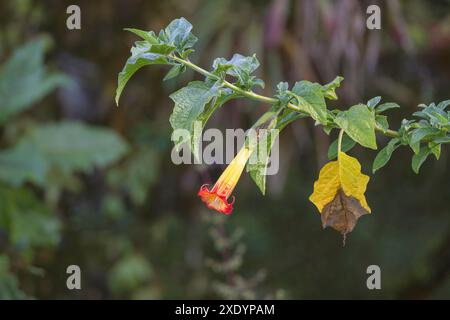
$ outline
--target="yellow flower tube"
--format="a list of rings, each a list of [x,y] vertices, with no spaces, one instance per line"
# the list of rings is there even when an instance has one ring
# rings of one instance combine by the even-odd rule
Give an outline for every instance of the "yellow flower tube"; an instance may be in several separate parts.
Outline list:
[[[208,190],[208,185],[204,185],[199,189],[198,195],[208,208],[213,209],[225,214],[231,214],[233,209],[234,196],[229,204],[227,200],[230,196],[236,185],[252,152],[253,151],[249,148],[245,146],[241,148],[241,149],[224,171],[211,190]]]

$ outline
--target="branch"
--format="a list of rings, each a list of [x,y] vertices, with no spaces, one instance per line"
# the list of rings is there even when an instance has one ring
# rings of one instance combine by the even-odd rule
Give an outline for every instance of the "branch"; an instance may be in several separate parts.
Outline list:
[[[279,102],[278,100],[274,98],[261,95],[254,92],[250,90],[246,90],[242,89],[227,81],[222,79],[216,75],[200,67],[188,60],[186,60],[174,55],[169,55],[168,57],[173,60],[177,62],[181,63],[193,70],[209,78],[216,80],[221,81],[224,86],[252,100],[270,104],[275,104]],[[384,135],[395,138],[400,137],[400,135],[397,131],[388,129],[387,131],[382,128],[376,125],[375,130]],[[308,113],[301,105],[296,105],[289,102],[287,105],[288,108],[302,113]]]

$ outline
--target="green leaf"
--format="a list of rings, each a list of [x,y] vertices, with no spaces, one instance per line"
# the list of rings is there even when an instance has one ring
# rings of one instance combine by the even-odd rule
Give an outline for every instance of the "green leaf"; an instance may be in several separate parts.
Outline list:
[[[338,98],[336,93],[335,92],[335,91],[340,85],[344,78],[340,76],[337,76],[333,81],[321,87],[325,98],[332,100],[337,100]]]
[[[129,28],[125,28],[124,30],[131,32],[137,35],[148,42],[150,44],[159,44],[158,39],[154,32],[152,31],[144,31],[139,29]]]
[[[255,55],[247,57],[239,54],[234,54],[230,60],[226,60],[225,58],[216,58],[213,63],[213,69],[212,73],[217,75],[223,78],[224,75],[227,74],[237,79],[235,85],[247,89],[251,89],[254,85],[264,87],[264,82],[260,79],[256,79],[256,77],[251,75],[260,65],[258,60]]]
[[[365,147],[373,149],[377,148],[376,142],[375,129],[375,118],[373,112],[370,111],[367,106],[362,104],[357,104],[359,105],[352,106],[349,110],[341,112],[337,115],[335,121],[338,126],[344,130],[347,135],[358,143]]]
[[[45,205],[35,198],[33,194],[26,189],[20,188],[18,189],[6,187],[0,185],[0,227],[7,231],[9,242],[19,249],[23,250],[31,247],[50,246],[56,245],[59,240],[60,222],[51,213]]]
[[[305,117],[305,115],[289,109],[285,108],[279,113],[276,107],[263,114],[261,117],[253,127],[259,126],[269,121],[268,129],[265,135],[256,142],[255,150],[248,161],[246,169],[262,193],[265,194],[266,188],[266,181],[268,165],[272,147],[281,130],[282,130],[290,123],[298,119]]]
[[[213,63],[213,72],[222,71],[224,70],[229,75],[239,78],[243,74],[250,74],[254,72],[260,65],[258,60],[255,55],[251,56],[244,56],[240,54],[234,54],[230,60],[226,60],[225,58],[216,58]]]
[[[198,39],[191,33],[192,25],[184,18],[180,18],[172,21],[165,29],[161,31],[158,37],[152,32],[148,32],[137,29],[125,29],[144,39],[146,41],[137,41],[131,51],[132,55],[127,61],[123,69],[118,76],[118,83],[115,100],[117,105],[122,92],[126,84],[135,72],[144,66],[155,64],[174,64],[167,60],[167,56],[176,50],[182,58],[186,58],[189,53],[194,50],[191,49]],[[185,70],[186,67],[175,65],[169,72],[165,80],[172,78]]]
[[[28,143],[34,145],[42,155],[49,166],[57,168],[64,171],[72,171],[77,170],[86,171],[91,170],[94,166],[103,167],[108,165],[120,159],[127,151],[128,145],[118,134],[111,130],[103,128],[91,126],[77,122],[65,121],[67,122],[52,123],[43,125],[30,130],[28,134],[22,138],[21,143]]]
[[[192,135],[191,146],[194,156],[199,157],[199,152],[198,148],[201,142],[201,135],[204,127],[209,119],[215,111],[227,102],[240,96],[238,93],[235,93],[231,90],[223,89],[225,90],[220,90],[220,94],[217,98],[216,95],[211,102],[206,104],[204,109],[202,113],[198,116],[197,121],[199,122],[199,126],[195,127]]]
[[[172,113],[169,119],[173,130],[185,129],[190,133],[190,137],[186,137],[175,142],[175,147],[178,148],[185,142],[187,138],[191,138],[191,149],[195,157],[199,157],[197,144],[199,140],[199,135],[200,133],[196,128],[202,129],[204,124],[214,110],[205,109],[205,106],[215,97],[221,96],[219,90],[214,84],[212,87],[204,82],[195,81],[188,84],[188,85],[171,94],[170,98],[174,101],[175,105]],[[199,126],[195,126],[195,121],[198,121]],[[205,119],[199,119],[202,115]],[[211,112],[204,113],[205,110]]]
[[[434,139],[434,142],[437,143],[441,144],[450,143],[450,136],[446,136],[442,137],[438,137]]]
[[[357,143],[348,136],[349,135],[344,134],[342,139],[341,152],[346,152],[352,149],[356,144]],[[338,148],[338,139],[335,139],[329,147],[328,152],[328,159],[331,160],[337,158]]]
[[[169,71],[164,78],[163,81],[166,81],[175,77],[182,73],[186,70],[186,68],[185,66],[181,64],[176,64],[178,65],[174,65]]]
[[[279,82],[277,85],[277,93],[282,95],[284,93],[289,89],[289,85],[288,82]]]
[[[384,103],[380,105],[378,105],[375,109],[376,113],[380,114],[381,113],[390,109],[396,108],[400,108],[400,107],[397,103],[387,102],[389,103]]]
[[[389,129],[389,125],[388,121],[387,116],[381,115],[376,115],[375,117],[376,123],[381,129],[385,131]]]
[[[129,80],[134,74],[137,71],[141,68],[147,65],[160,64],[169,64],[167,58],[161,54],[148,52],[152,46],[148,43],[143,41],[137,41],[135,45],[131,50],[132,55],[127,61],[122,71],[118,75],[118,82],[115,99],[117,105],[118,105],[120,97],[125,86]]]
[[[418,112],[413,113],[413,115],[423,119],[427,121],[430,125],[430,126],[438,128],[443,127],[449,126],[449,122],[448,115],[443,109],[436,107],[434,103],[433,103],[428,106],[424,105],[418,105],[423,108],[423,110]]]
[[[279,101],[280,105],[287,105],[288,103],[292,98],[289,94],[288,90],[289,88],[289,86],[287,82],[281,82],[277,84],[277,93],[275,96]]]
[[[0,69],[0,125],[11,117],[29,108],[40,99],[58,87],[69,83],[69,79],[61,73],[53,72],[49,72],[44,64],[44,54],[47,50],[50,44],[49,38],[43,36],[30,41],[13,52],[13,54]]]
[[[20,186],[27,182],[31,182],[41,186],[48,186],[50,180],[48,175],[50,170],[62,170],[67,173],[79,170],[87,171],[96,166],[102,167],[110,164],[119,159],[127,151],[127,143],[112,130],[94,127],[75,122],[61,122],[53,124],[47,124],[29,130],[14,147],[0,152],[0,179],[12,186]]]
[[[438,108],[442,110],[445,110],[447,107],[448,106],[450,105],[450,99],[448,100],[446,100],[441,102],[437,105],[437,109]]]
[[[168,44],[155,44],[150,46],[149,52],[155,53],[163,55],[168,55],[177,49],[176,48],[176,47],[172,45]]]
[[[23,141],[12,148],[0,152],[0,180],[1,180],[13,186],[19,186],[28,181],[33,182],[39,185],[44,185],[48,166],[44,156],[36,146],[27,141]]]
[[[393,152],[400,146],[400,140],[396,138],[390,140],[388,144],[382,149],[380,151],[377,155],[375,159],[374,159],[372,172],[374,173],[378,170],[383,167],[387,164],[391,157]]]
[[[307,111],[313,119],[322,124],[327,124],[327,111],[324,96],[321,85],[317,83],[312,83],[308,81],[304,80],[299,82],[296,82],[292,90],[292,92],[300,98],[298,103],[304,106],[307,110]]]
[[[210,117],[216,110],[227,102],[240,96],[240,94],[227,89],[220,89],[218,92],[218,96],[214,95],[213,100],[208,105],[207,103],[202,113],[199,115],[198,119],[201,123],[201,127],[203,128]],[[212,90],[217,90],[213,88],[212,88]]]
[[[441,152],[441,144],[437,144],[429,143],[429,147],[434,156],[435,156],[436,160],[439,160]]]
[[[413,150],[415,154],[419,153],[420,145],[421,140],[432,136],[435,135],[439,134],[440,132],[438,129],[430,127],[426,127],[424,128],[418,128],[413,130],[411,136],[410,141],[410,145]]]
[[[371,99],[367,102],[367,107],[368,105],[369,109],[373,110],[378,104],[381,100],[381,96],[376,96],[378,97],[375,97]]]
[[[193,30],[192,24],[182,17],[183,18],[176,19],[171,22],[160,35],[159,38],[161,40],[165,43],[171,44],[175,46],[181,55],[184,51],[194,46],[198,39],[191,33],[192,28]]]
[[[419,153],[414,155],[412,158],[412,167],[413,171],[417,174],[419,173],[419,169],[430,154],[431,150],[427,147],[422,147],[419,152]]]

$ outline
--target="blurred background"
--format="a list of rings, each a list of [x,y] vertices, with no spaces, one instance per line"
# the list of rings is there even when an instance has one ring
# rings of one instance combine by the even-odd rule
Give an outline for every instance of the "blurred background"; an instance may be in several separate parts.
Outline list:
[[[411,150],[401,147],[387,166],[372,176],[366,196],[373,213],[362,217],[343,248],[340,234],[330,229],[322,230],[319,213],[308,199],[321,166],[327,161],[327,151],[331,138],[309,120],[300,120],[282,132],[280,143],[281,172],[268,178],[268,192],[264,198],[246,173],[235,190],[237,197],[234,213],[226,217],[207,210],[195,194],[203,183],[215,182],[223,166],[175,165],[170,160],[171,147],[169,117],[173,105],[167,95],[199,76],[190,71],[174,81],[161,82],[168,69],[156,66],[144,68],[127,84],[118,109],[113,101],[118,76],[137,37],[122,30],[127,27],[158,31],[174,19],[184,15],[193,25],[199,40],[192,60],[208,70],[215,57],[231,58],[232,53],[257,54],[261,64],[258,74],[266,83],[265,95],[274,95],[276,83],[283,80],[291,84],[302,79],[326,83],[339,74],[346,78],[338,92],[339,100],[328,107],[344,109],[378,95],[403,107],[389,112],[390,128],[397,129],[402,118],[410,117],[420,103],[438,102],[450,98],[450,1],[273,0],[57,1],[1,1],[0,7],[0,298],[75,299],[164,299],[247,298],[308,299],[450,298],[450,187],[449,150],[445,147],[439,161],[428,159],[417,176],[410,170]],[[212,118],[207,127],[246,129],[269,107],[242,99],[225,105]],[[69,291],[66,286],[66,267],[74,263],[82,268],[82,289]],[[367,5],[379,4],[382,15],[382,30],[365,29]],[[81,9],[81,30],[66,29],[66,7],[77,3]],[[367,290],[367,266],[377,264],[382,271],[382,290]],[[377,152],[356,147],[349,153],[358,156],[367,175]],[[380,135],[378,145],[383,146],[387,140]]]

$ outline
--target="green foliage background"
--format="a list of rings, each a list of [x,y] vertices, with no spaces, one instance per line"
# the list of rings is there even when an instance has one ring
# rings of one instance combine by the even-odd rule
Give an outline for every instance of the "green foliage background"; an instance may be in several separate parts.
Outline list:
[[[397,101],[402,107],[391,111],[392,128],[418,109],[417,104],[448,99],[450,78],[450,1],[379,1],[383,14],[383,31],[367,31],[364,27],[366,6],[374,1],[296,1],[290,0],[254,1],[219,0],[121,1],[78,1],[82,11],[82,30],[70,31],[65,27],[69,1],[2,1],[0,4],[0,213],[0,298],[83,298],[92,299],[111,298],[156,299],[179,298],[450,298],[450,178],[448,149],[443,148],[440,160],[426,162],[417,176],[410,169],[410,152],[399,148],[387,166],[372,176],[367,195],[373,214],[362,218],[343,249],[338,233],[322,229],[317,211],[307,200],[319,168],[327,161],[330,138],[306,119],[286,128],[281,135],[280,174],[269,177],[264,198],[247,175],[243,177],[236,191],[235,213],[227,218],[206,210],[195,194],[201,184],[216,180],[222,167],[176,166],[170,160],[171,147],[169,118],[173,105],[168,95],[198,76],[189,71],[176,80],[161,82],[168,70],[158,66],[135,74],[122,95],[119,109],[114,104],[116,81],[135,36],[121,29],[131,27],[147,30],[160,30],[176,17],[185,16],[194,26],[194,32],[199,38],[194,59],[197,64],[208,67],[217,56],[229,59],[234,52],[249,56],[256,53],[261,63],[258,76],[267,82],[263,94],[274,95],[278,81],[294,82],[303,79],[325,83],[342,74],[346,79],[339,89],[339,109],[381,95],[385,101]],[[210,119],[207,127],[248,128],[269,106],[243,100],[229,102]],[[66,266],[77,263],[82,269],[82,291],[69,291],[66,287]],[[382,291],[366,290],[366,268],[375,263],[382,269]],[[359,157],[367,174],[377,152],[356,147],[349,152]],[[380,137],[376,143],[381,147],[388,141]]]

